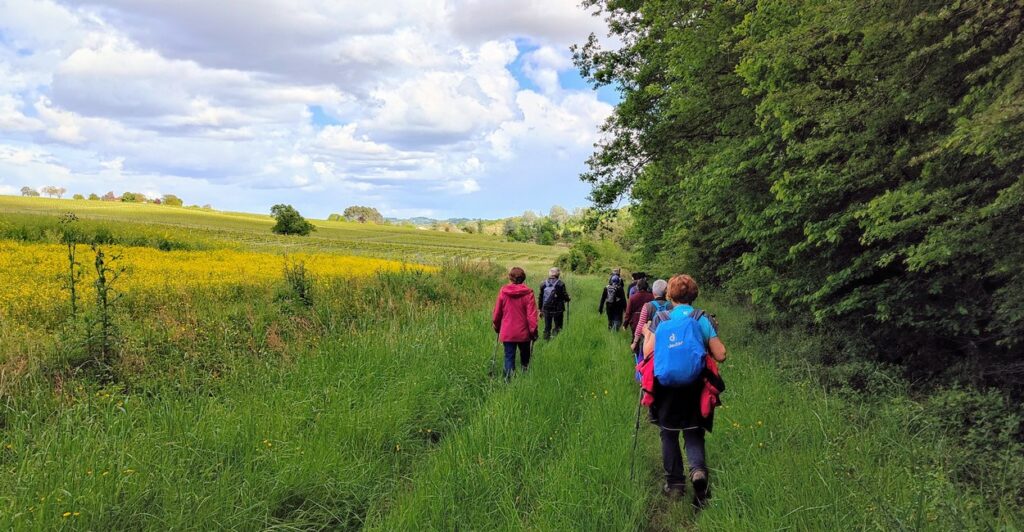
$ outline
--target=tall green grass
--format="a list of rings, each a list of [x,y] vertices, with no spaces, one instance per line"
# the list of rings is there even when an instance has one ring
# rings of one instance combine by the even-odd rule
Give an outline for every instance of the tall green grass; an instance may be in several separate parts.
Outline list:
[[[1000,507],[952,482],[945,436],[918,418],[918,406],[897,394],[874,402],[830,393],[816,385],[812,366],[798,372],[775,363],[798,339],[753,330],[750,311],[720,299],[703,297],[697,304],[719,315],[730,358],[723,371],[729,387],[707,447],[714,495],[711,506],[698,515],[685,503],[662,498],[657,431],[642,423],[635,481],[628,478],[637,392],[625,335],[606,332],[604,317],[594,312],[603,279],[569,279],[574,301],[564,334],[538,346],[529,373],[516,375],[510,384],[486,377],[495,341],[488,317],[501,273],[449,270],[441,274],[390,274],[358,285],[320,283],[315,286],[312,309],[289,301],[285,294],[243,292],[195,299],[195,304],[162,312],[192,317],[184,323],[210,336],[189,349],[157,351],[161,336],[135,347],[152,355],[109,382],[86,375],[43,372],[5,398],[0,421],[0,527],[19,530],[92,529],[558,530],[975,529],[1019,529],[1022,510],[1009,504]]]

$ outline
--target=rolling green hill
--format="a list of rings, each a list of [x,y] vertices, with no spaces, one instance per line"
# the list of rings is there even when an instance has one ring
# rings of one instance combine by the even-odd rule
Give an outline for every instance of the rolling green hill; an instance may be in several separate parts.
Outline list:
[[[270,232],[274,220],[268,215],[213,211],[148,204],[0,196],[0,239],[5,225],[55,225],[58,215],[71,211],[86,222],[104,222],[115,232],[147,232],[158,231],[178,240],[209,242],[216,246],[239,247],[252,250],[297,251],[366,255],[422,263],[438,263],[453,259],[490,260],[503,264],[515,262],[536,265],[550,264],[564,249],[560,247],[507,242],[497,236],[450,233],[387,225],[377,225],[340,221],[311,220],[318,229],[308,237],[280,236]]]

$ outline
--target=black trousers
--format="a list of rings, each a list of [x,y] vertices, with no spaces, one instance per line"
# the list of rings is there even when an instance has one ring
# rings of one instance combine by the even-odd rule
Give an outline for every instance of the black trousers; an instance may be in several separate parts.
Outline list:
[[[691,473],[696,470],[708,471],[705,461],[705,432],[703,428],[694,428],[683,430],[671,430],[661,429],[660,434],[662,446],[663,468],[664,467],[666,483],[671,486],[686,485],[686,476],[684,472],[682,452],[679,441],[680,432],[682,432],[686,456]]]
[[[544,329],[543,338],[548,341],[553,336],[557,336],[564,324],[564,312],[554,312],[544,311]]]

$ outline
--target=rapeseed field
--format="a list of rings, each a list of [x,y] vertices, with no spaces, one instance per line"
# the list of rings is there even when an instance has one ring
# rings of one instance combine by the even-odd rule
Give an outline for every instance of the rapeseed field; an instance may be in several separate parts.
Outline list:
[[[172,291],[187,287],[237,285],[260,285],[280,280],[285,263],[304,263],[307,271],[318,277],[360,277],[405,269],[432,271],[436,268],[374,258],[305,253],[287,255],[220,249],[201,251],[164,251],[144,247],[102,246],[107,257],[116,257],[112,266],[125,270],[115,288],[125,291]],[[0,315],[15,317],[58,307],[66,298],[69,265],[66,247],[60,244],[24,243],[0,240],[0,311]],[[97,277],[91,262],[95,256],[89,246],[79,245],[77,251],[78,269],[81,273],[80,286],[87,288]]]

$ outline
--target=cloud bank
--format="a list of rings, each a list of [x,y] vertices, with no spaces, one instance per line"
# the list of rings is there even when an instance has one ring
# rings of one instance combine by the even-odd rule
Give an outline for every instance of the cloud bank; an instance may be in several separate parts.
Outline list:
[[[194,203],[212,203],[221,208],[262,211],[284,200],[319,217],[353,204],[374,204],[386,212],[475,216],[502,215],[557,203],[581,205],[587,190],[576,178],[612,105],[582,85],[570,62],[568,46],[592,33],[606,34],[603,22],[568,0],[383,0],[376,2],[321,0],[175,0],[0,0],[0,190],[57,183],[75,192],[147,190],[179,194]]]

